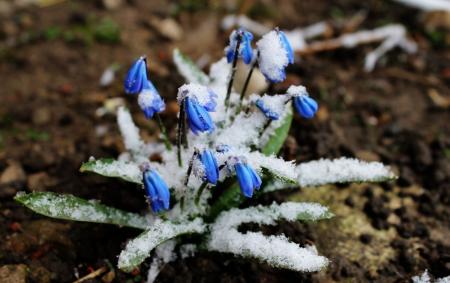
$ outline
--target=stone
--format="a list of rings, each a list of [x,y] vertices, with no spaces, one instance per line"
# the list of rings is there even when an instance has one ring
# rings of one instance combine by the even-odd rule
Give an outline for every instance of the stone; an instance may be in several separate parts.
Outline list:
[[[24,183],[26,180],[26,175],[20,163],[14,161],[10,163],[10,164],[3,172],[0,177],[0,185],[2,185],[14,183]]]
[[[16,265],[4,265],[0,267],[0,282],[5,283],[26,283],[27,279],[27,266],[23,264],[18,264]]]
[[[40,172],[29,175],[27,181],[27,186],[30,191],[45,191],[47,187],[48,187],[52,186],[56,184],[56,180],[48,175],[46,172]]]

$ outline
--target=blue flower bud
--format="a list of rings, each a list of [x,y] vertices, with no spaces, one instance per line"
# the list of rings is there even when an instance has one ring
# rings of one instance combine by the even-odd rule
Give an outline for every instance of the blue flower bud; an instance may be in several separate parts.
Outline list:
[[[142,56],[137,60],[135,61],[129,70],[126,76],[124,83],[124,88],[126,93],[133,94],[137,94],[141,92],[144,88],[149,87],[149,84],[154,88],[148,80],[147,77],[147,73],[146,60],[144,56]]]
[[[318,105],[316,101],[307,95],[301,95],[293,98],[294,102],[294,105],[298,113],[303,117],[307,119],[313,118],[318,109]]]
[[[189,96],[185,98],[185,108],[188,123],[190,128],[194,134],[198,134],[198,132],[212,132],[214,129],[214,124],[206,108],[200,105],[196,99]]]
[[[161,97],[154,87],[153,88],[149,88],[145,89],[139,94],[138,99],[138,103],[140,107],[144,113],[145,117],[148,119],[152,118],[155,113],[157,113],[161,112],[165,110],[165,104]]]
[[[150,169],[145,169],[143,173],[143,182],[146,193],[151,205],[153,212],[157,213],[163,210],[168,210],[170,205],[170,193],[168,188],[166,184],[159,175],[156,170]]]
[[[230,41],[229,45],[225,48],[225,52],[227,59],[228,63],[233,62],[235,55],[235,51],[239,35],[241,38],[240,46],[238,52],[238,56],[242,59],[245,64],[251,63],[253,56],[253,50],[251,44],[253,37],[252,33],[251,33],[246,30],[241,28],[232,32],[230,36]]]
[[[276,29],[264,35],[256,44],[259,56],[258,61],[260,70],[267,80],[273,83],[277,83],[282,82],[286,78],[285,69],[288,64],[292,64],[294,61],[294,52],[286,36],[282,31]]]
[[[251,166],[247,164],[240,161],[239,161],[234,165],[236,172],[236,173],[241,190],[241,191],[245,197],[250,198],[252,197],[255,188],[257,191],[260,187],[262,183],[261,179],[259,176]]]
[[[210,150],[205,150],[199,154],[199,158],[205,170],[205,179],[210,183],[216,185],[219,177],[219,169],[218,167],[216,158]]]
[[[284,32],[278,30],[278,35],[280,39],[281,43],[287,54],[289,64],[293,64],[294,62],[294,52],[292,47]]]
[[[268,107],[265,105],[262,99],[257,99],[255,103],[256,106],[268,119],[273,120],[278,120],[280,115],[277,113],[273,111]]]

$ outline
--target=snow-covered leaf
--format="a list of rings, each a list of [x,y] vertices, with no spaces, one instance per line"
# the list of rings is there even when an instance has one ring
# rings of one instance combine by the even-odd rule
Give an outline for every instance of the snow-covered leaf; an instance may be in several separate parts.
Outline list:
[[[302,187],[309,186],[316,186],[334,183],[361,182],[381,182],[391,180],[396,178],[396,176],[387,165],[386,166],[379,162],[367,162],[352,158],[347,158],[344,157],[332,160],[324,159],[303,163],[297,167],[298,175],[298,182]]]
[[[280,150],[284,143],[288,135],[290,127],[292,122],[293,116],[292,110],[288,110],[289,112],[285,117],[281,125],[274,132],[271,136],[269,140],[264,146],[261,151],[263,154],[268,155],[277,154]]]
[[[145,218],[139,215],[103,205],[95,201],[90,201],[70,195],[62,194],[58,194],[50,192],[36,192],[28,194],[19,193],[15,196],[15,200],[37,213],[50,217],[61,219],[77,221],[111,224],[115,224],[121,226],[125,226],[142,229],[148,228],[148,224]]]
[[[313,221],[332,217],[334,215],[327,208],[315,203],[302,203],[288,202],[279,205],[275,203],[267,207],[260,206],[243,209],[233,209],[221,213],[217,219],[211,226],[211,235],[207,244],[209,250],[224,252],[229,252],[238,255],[255,258],[274,266],[299,271],[305,271],[309,272],[319,270],[328,264],[328,260],[324,257],[318,255],[314,247],[307,247],[303,248],[291,242],[284,235],[276,236],[265,236],[259,232],[248,232],[244,235],[237,230],[242,223],[254,223],[266,225],[273,225],[279,220],[295,221],[299,219],[309,221]]]
[[[117,120],[119,127],[121,133],[124,141],[125,147],[128,151],[136,152],[140,151],[140,150],[143,145],[142,141],[139,134],[139,130],[134,123],[129,110],[122,106],[118,108],[117,116]]]
[[[123,270],[129,272],[131,271],[145,260],[149,256],[151,251],[159,245],[164,242],[180,235],[184,234],[199,233],[203,233],[205,229],[205,226],[200,218],[193,220],[194,221],[179,223],[174,223],[166,221],[157,222],[137,237],[129,242],[121,253],[119,257],[118,267]]]
[[[207,75],[196,66],[194,62],[185,55],[181,53],[177,48],[173,52],[173,60],[177,68],[179,73],[183,76],[188,83],[196,83],[200,84],[205,85],[209,83],[209,79]]]
[[[142,182],[142,174],[139,168],[135,163],[105,158],[86,162],[82,164],[80,168],[80,172],[92,172],[108,177],[114,177],[122,179],[126,181],[141,184]]]

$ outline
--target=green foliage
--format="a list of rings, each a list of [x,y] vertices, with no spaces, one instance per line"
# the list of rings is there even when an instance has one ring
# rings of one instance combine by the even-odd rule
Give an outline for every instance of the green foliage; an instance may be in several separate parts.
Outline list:
[[[77,221],[88,222],[111,224],[136,228],[144,229],[148,226],[145,218],[137,214],[127,212],[114,208],[106,206],[94,201],[89,201],[70,195],[51,193],[53,192],[35,192],[30,194],[22,193],[18,193],[14,199],[25,206],[37,213],[50,217],[61,219]]]

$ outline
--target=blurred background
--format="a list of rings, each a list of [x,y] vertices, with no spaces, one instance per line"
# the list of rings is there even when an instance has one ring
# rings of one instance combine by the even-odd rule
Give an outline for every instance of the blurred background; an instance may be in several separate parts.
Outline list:
[[[52,191],[70,193],[84,198],[99,199],[106,204],[137,212],[145,210],[147,205],[140,189],[132,185],[78,172],[80,164],[90,157],[115,157],[124,149],[112,110],[119,104],[130,107],[145,140],[157,139],[158,127],[153,121],[147,121],[132,97],[126,97],[121,86],[125,72],[135,58],[145,54],[148,58],[150,78],[166,101],[167,109],[162,115],[174,140],[177,105],[175,101],[176,90],[184,82],[172,63],[172,50],[177,47],[207,72],[210,63],[220,60],[235,22],[246,25],[256,33],[278,27],[291,33],[297,52],[296,64],[289,67],[286,81],[273,87],[272,93],[283,93],[290,84],[304,84],[321,105],[318,114],[314,120],[296,119],[281,154],[288,160],[304,161],[345,156],[390,164],[399,175],[398,180],[382,185],[363,184],[321,187],[268,195],[263,202],[285,199],[319,202],[328,206],[338,216],[332,220],[314,224],[282,223],[276,227],[262,227],[266,234],[285,234],[299,244],[314,243],[320,252],[331,260],[329,268],[316,274],[303,274],[275,269],[260,263],[220,254],[202,253],[193,258],[178,260],[165,266],[156,282],[403,282],[427,269],[436,278],[450,275],[450,91],[450,11],[432,11],[406,6],[395,1],[321,0],[244,0],[226,1],[204,0],[161,1],[129,0],[74,1],[62,0],[0,0],[0,234],[0,282],[72,282],[102,267],[102,274],[83,282],[145,282],[148,262],[130,275],[116,270],[117,256],[127,239],[136,235],[136,230],[102,225],[58,221],[36,215],[15,203],[11,198],[19,191]],[[400,39],[396,47],[381,56],[371,72],[366,71],[367,55],[377,49],[389,35],[379,38],[372,32],[372,38],[350,48],[335,38],[361,31],[373,31],[394,24],[399,24],[405,33],[392,36]],[[254,81],[253,90],[267,90],[264,81]]]

